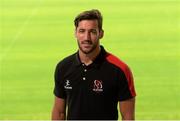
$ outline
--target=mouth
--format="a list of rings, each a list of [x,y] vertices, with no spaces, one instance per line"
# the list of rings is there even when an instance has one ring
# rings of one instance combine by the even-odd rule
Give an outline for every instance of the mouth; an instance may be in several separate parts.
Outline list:
[[[88,47],[92,45],[92,42],[90,41],[83,41],[82,44],[83,45],[86,47]]]

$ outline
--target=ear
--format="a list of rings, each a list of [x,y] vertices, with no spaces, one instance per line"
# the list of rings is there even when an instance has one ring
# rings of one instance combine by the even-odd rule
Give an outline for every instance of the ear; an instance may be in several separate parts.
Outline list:
[[[104,34],[104,30],[102,29],[100,32],[99,39],[103,38]]]
[[[75,27],[74,31],[74,35],[76,39],[77,38],[77,34],[75,33],[77,33],[77,29]]]

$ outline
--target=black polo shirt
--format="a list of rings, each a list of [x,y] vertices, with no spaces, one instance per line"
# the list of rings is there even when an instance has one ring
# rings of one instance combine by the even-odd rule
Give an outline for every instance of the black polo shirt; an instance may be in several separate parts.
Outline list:
[[[55,75],[55,84],[54,93],[57,97],[65,99],[67,104],[68,109],[67,114],[67,119],[69,120],[74,119],[78,120],[82,119],[87,120],[99,119],[104,120],[118,120],[118,112],[117,107],[118,101],[128,100],[136,95],[134,88],[133,79],[132,74],[128,66],[112,54],[106,52],[101,45],[101,51],[100,53],[93,62],[93,63],[87,66],[80,61],[79,57],[78,52],[66,58],[59,62],[56,68]]]

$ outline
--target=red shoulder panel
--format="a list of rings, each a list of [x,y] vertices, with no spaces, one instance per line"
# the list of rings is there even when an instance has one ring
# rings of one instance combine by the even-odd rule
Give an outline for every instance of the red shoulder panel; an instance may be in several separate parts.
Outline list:
[[[115,56],[109,53],[108,53],[106,57],[106,60],[111,63],[120,68],[124,73],[127,79],[130,92],[131,92],[131,94],[133,97],[137,95],[136,94],[134,86],[134,81],[132,73],[130,69],[125,63]]]

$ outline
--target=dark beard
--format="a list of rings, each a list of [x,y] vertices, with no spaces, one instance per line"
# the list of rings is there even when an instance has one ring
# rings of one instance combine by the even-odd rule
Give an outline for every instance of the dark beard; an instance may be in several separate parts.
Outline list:
[[[84,51],[81,47],[78,41],[78,44],[79,48],[84,54],[88,54],[94,51],[98,44],[93,44],[91,41],[87,40],[83,42],[81,43],[83,43],[87,42],[92,45],[92,48],[88,51]]]

